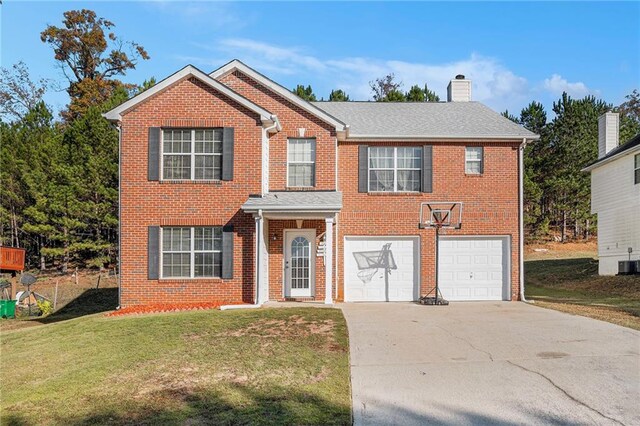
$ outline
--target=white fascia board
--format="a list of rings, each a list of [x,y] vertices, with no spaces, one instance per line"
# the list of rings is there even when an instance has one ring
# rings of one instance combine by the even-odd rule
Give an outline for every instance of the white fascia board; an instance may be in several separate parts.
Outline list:
[[[246,212],[256,212],[260,210],[266,213],[268,212],[273,213],[329,213],[338,212],[342,209],[342,205],[327,205],[320,208],[316,207],[296,206],[274,206],[264,205],[258,206],[254,205],[248,206],[244,205],[240,208]]]
[[[319,118],[329,124],[335,127],[336,131],[343,131],[347,128],[344,123],[321,109],[302,99],[284,87],[236,59],[235,59],[214,71],[209,74],[212,79],[217,79],[237,70],[248,76],[311,114]]]
[[[173,85],[174,84],[189,76],[193,76],[214,89],[237,102],[241,105],[260,115],[260,117],[264,124],[270,124],[277,122],[277,118],[273,114],[242,96],[223,84],[191,65],[187,65],[182,69],[161,81],[149,89],[137,95],[115,108],[102,115],[107,119],[113,121],[120,121],[123,113],[134,107],[138,104]]]
[[[524,137],[527,141],[532,141],[540,139],[539,135],[528,136],[506,135],[485,136],[469,135],[442,135],[428,136],[410,135],[406,136],[374,135],[355,135],[351,134],[343,141],[428,141],[450,140],[481,141],[493,141],[497,140],[504,141],[516,141],[521,143]]]
[[[609,163],[627,155],[636,154],[634,153],[640,152],[640,145],[634,147],[621,152],[615,155],[600,162],[600,161],[590,165],[580,170],[584,172],[589,172],[599,167]]]

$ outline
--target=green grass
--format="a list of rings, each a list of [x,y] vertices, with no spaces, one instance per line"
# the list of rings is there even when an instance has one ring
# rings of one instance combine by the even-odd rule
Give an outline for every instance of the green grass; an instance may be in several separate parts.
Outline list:
[[[598,260],[591,257],[568,258],[555,258],[540,260],[525,260],[525,289],[527,298],[542,302],[598,308],[597,317],[601,319],[640,329],[640,276],[598,276]],[[624,314],[625,318],[621,319],[620,313]],[[607,310],[611,311],[611,315],[607,315]],[[580,256],[584,253],[575,253]]]
[[[101,315],[93,315],[26,329],[2,332],[0,346],[2,359],[0,378],[2,383],[1,412],[2,424],[266,424],[351,424],[348,342],[345,320],[338,309],[291,308],[229,311],[207,311],[108,318]]]

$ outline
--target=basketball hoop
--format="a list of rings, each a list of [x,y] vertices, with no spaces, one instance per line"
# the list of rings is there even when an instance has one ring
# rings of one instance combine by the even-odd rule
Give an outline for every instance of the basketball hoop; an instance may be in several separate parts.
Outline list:
[[[420,206],[419,228],[424,229],[429,227],[438,228],[445,228],[460,229],[462,224],[463,202],[423,202]]]
[[[462,225],[463,202],[425,202],[420,205],[419,229],[435,228],[435,289],[419,299],[420,303],[426,305],[447,305],[450,303],[443,298],[440,292],[438,284],[438,265],[439,259],[438,257],[439,235],[442,229],[460,229]],[[434,296],[429,295],[434,292]]]

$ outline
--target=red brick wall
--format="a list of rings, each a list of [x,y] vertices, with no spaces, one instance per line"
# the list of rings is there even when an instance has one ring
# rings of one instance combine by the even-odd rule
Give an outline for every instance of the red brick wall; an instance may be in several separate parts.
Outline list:
[[[271,112],[277,115],[282,125],[282,131],[270,137],[269,147],[270,161],[270,191],[286,190],[287,142],[288,137],[299,137],[298,128],[305,128],[305,137],[316,137],[316,183],[315,190],[335,190],[335,152],[336,148],[335,129],[277,94],[241,73],[236,71],[221,78],[220,81],[242,95]]]
[[[343,300],[344,237],[351,235],[420,235],[421,247],[421,295],[433,290],[435,271],[435,234],[433,229],[418,230],[420,203],[428,201],[460,201],[464,203],[463,225],[461,230],[447,230],[446,235],[511,235],[511,290],[513,300],[517,300],[519,295],[519,271],[518,252],[519,248],[518,205],[518,143],[457,143],[447,142],[433,143],[433,192],[413,194],[367,194],[358,192],[358,143],[339,143],[339,190],[343,192],[343,208],[338,220],[339,270],[338,300]],[[465,146],[484,146],[484,172],[482,176],[465,174]],[[424,144],[408,143],[376,142],[369,145],[406,146]]]
[[[255,224],[251,216],[241,212],[240,207],[250,193],[260,193],[262,131],[258,116],[195,79],[189,77],[142,103],[125,114],[122,119],[121,186],[121,302],[122,306],[163,302],[169,303],[220,300],[253,302],[254,297]],[[172,183],[147,180],[148,144],[148,128],[153,126],[166,127],[201,127],[226,126],[235,128],[234,165],[233,181]],[[234,264],[233,279],[147,280],[147,228],[151,225],[165,226],[234,225]]]

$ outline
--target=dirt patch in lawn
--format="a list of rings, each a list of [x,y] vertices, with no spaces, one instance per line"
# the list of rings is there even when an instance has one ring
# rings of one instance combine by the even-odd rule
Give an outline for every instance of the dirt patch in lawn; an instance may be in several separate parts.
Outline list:
[[[335,340],[335,330],[336,324],[332,319],[316,320],[310,321],[299,315],[292,315],[285,319],[263,319],[241,328],[221,334],[216,337],[235,338],[250,337],[259,339],[260,347],[263,351],[268,351],[273,344],[281,340],[289,340],[316,336],[321,337],[323,343],[320,348],[330,352],[344,352],[346,349]],[[192,335],[187,338],[194,338]]]
[[[640,330],[640,317],[613,307],[597,306],[590,306],[568,303],[542,301],[537,299],[535,305],[545,308],[552,309],[571,314],[584,316],[639,330]]]
[[[266,319],[257,321],[245,327],[227,333],[220,336],[229,337],[242,337],[247,336],[261,338],[278,338],[305,337],[311,335],[333,336],[335,325],[334,320],[328,319],[317,321],[308,321],[300,315],[293,315],[284,320]]]

